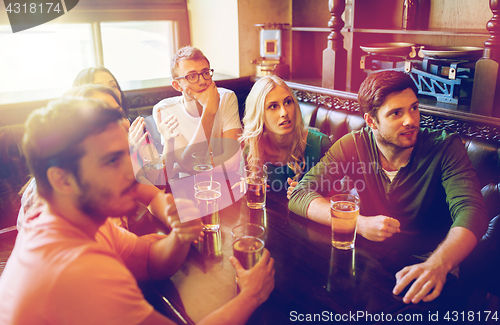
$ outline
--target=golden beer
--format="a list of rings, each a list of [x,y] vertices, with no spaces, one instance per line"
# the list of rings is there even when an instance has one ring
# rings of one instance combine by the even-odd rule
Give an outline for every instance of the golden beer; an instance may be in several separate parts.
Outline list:
[[[220,229],[216,231],[209,231],[204,234],[203,241],[198,241],[198,249],[201,254],[206,257],[213,258],[213,259],[222,258],[222,246],[221,231]]]
[[[212,181],[212,176],[213,166],[208,164],[203,164],[201,165],[197,165],[193,167],[194,172],[195,184],[198,183],[208,181]]]
[[[144,175],[146,179],[150,182],[155,185],[164,185],[166,184],[165,175],[165,170],[164,172],[165,165],[164,165],[162,160],[160,159],[154,159],[156,160],[147,161],[143,167]]]
[[[234,241],[233,246],[233,253],[234,257],[238,259],[244,269],[248,270],[254,266],[261,258],[264,246],[264,242],[259,238],[248,236],[244,236]]]
[[[247,206],[252,209],[261,209],[265,207],[266,197],[266,178],[262,177],[247,177],[245,180],[247,188]]]
[[[202,223],[204,227],[204,230],[212,231],[216,231],[220,226],[219,207],[218,205],[221,194],[220,191],[212,190],[208,190],[204,191],[199,191],[195,193],[195,197],[197,201],[198,207],[202,216]]]
[[[336,248],[345,250],[354,248],[357,220],[359,213],[359,205],[357,202],[345,201],[332,201],[330,210],[332,223],[332,246]]]

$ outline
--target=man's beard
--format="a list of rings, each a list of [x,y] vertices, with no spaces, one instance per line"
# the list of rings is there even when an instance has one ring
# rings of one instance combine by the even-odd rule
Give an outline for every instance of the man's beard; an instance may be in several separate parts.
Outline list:
[[[109,196],[107,192],[101,192],[97,193],[88,183],[84,182],[78,181],[82,192],[82,194],[78,196],[77,201],[77,205],[80,211],[84,213],[97,224],[103,224],[108,217],[113,217],[132,216],[137,211],[138,203],[133,207],[127,211],[119,213],[113,210],[107,210],[104,208],[109,200],[108,198]],[[124,192],[130,188],[129,186]]]
[[[390,139],[379,132],[379,136],[377,140],[381,143],[380,144],[393,149],[397,152],[400,152],[410,148],[413,148],[416,144],[418,138],[419,130],[418,128],[410,128],[405,132],[411,131],[415,131],[417,139],[411,144],[407,145],[402,145],[390,140]]]

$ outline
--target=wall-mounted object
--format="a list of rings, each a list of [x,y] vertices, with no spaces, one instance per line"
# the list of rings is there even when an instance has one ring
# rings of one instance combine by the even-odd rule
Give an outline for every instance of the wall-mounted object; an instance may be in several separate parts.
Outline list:
[[[260,54],[261,58],[256,60],[252,60],[252,64],[256,64],[256,76],[260,77],[268,75],[275,74],[283,78],[287,78],[289,75],[289,65],[282,62],[282,30],[290,28],[290,24],[272,23],[265,24],[258,24],[254,25],[261,28],[260,35]]]

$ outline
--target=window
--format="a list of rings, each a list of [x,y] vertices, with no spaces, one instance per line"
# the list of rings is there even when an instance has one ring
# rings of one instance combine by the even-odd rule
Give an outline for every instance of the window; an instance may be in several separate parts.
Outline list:
[[[137,21],[133,22],[119,22],[101,23],[101,30],[103,49],[103,55],[104,65],[113,73],[124,89],[141,88],[139,87],[134,87],[134,81],[141,81],[166,78],[170,77],[170,62],[174,52],[174,25],[172,21]]]
[[[76,75],[84,68],[95,66],[100,62],[113,73],[124,90],[150,87],[152,80],[154,86],[169,84],[170,70],[170,62],[175,50],[174,40],[176,39],[174,21],[121,21],[96,23],[101,33],[93,33],[91,23],[73,24],[44,24],[22,32],[12,33],[9,25],[0,25],[0,48],[8,50],[0,50],[0,104],[32,101],[59,97],[70,88]],[[102,43],[102,54],[95,50],[94,43]]]
[[[70,87],[77,73],[86,67],[95,65],[95,57],[93,52],[91,24],[68,24],[62,25],[46,24],[21,32],[12,34],[10,26],[0,26],[0,48],[5,49],[0,52],[0,69],[2,76],[0,80],[0,104],[4,103],[26,101],[25,95],[29,90],[31,100],[59,96]]]

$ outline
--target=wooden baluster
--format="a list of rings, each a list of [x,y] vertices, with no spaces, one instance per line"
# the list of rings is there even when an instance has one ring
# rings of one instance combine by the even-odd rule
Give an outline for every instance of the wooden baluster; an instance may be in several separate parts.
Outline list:
[[[492,59],[496,61],[500,61],[500,2],[496,0],[490,0],[490,7],[494,16],[488,21],[486,27],[490,34],[490,38],[484,42],[485,47],[484,56],[488,58]]]
[[[329,9],[332,16],[328,23],[328,27],[332,30],[328,37],[327,47],[323,52],[322,81],[322,86],[325,88],[340,90],[345,90],[346,82],[347,51],[344,49],[344,45],[343,43],[344,37],[341,33],[341,30],[344,26],[344,22],[341,17],[341,16],[345,9],[345,0],[329,0]]]
[[[493,12],[493,16],[487,23],[486,27],[490,34],[490,38],[483,44],[485,45],[483,56],[476,64],[470,112],[488,116],[500,117],[500,75],[499,71],[500,67],[500,2],[497,0],[490,0],[490,8]]]

